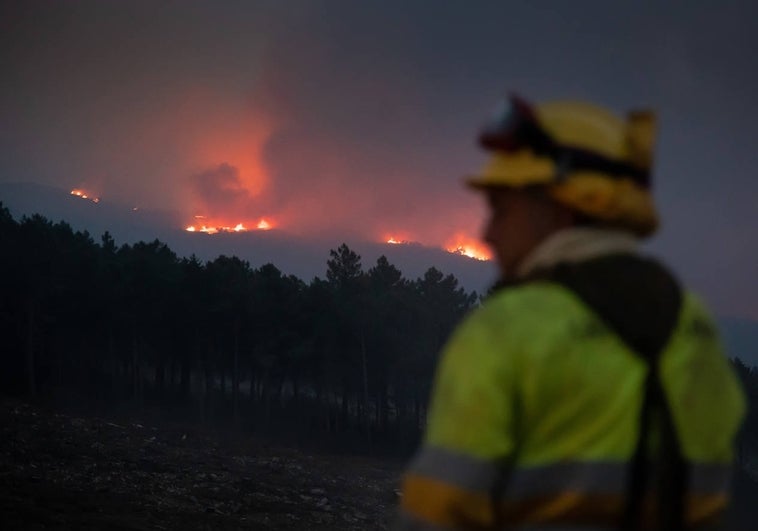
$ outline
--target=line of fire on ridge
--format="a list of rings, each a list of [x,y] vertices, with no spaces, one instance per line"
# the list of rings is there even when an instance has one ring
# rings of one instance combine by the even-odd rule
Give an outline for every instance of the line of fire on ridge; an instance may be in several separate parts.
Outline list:
[[[483,245],[475,243],[461,242],[459,238],[456,238],[454,244],[449,244],[443,247],[447,252],[464,256],[481,261],[486,261],[490,260],[490,254]],[[399,239],[391,236],[385,240],[385,244],[400,245],[419,245],[418,242],[411,241],[404,239]]]
[[[184,227],[187,232],[199,232],[209,234],[240,232],[246,232],[250,230],[261,230],[265,231],[273,228],[273,224],[265,218],[262,218],[256,222],[249,223],[245,222],[240,222],[234,225],[229,225],[208,221],[205,216],[195,216],[195,219],[200,221],[198,223]]]
[[[76,188],[71,190],[70,194],[85,200],[89,200],[95,203],[99,203],[100,199],[99,197],[94,197],[89,193],[84,190]]]

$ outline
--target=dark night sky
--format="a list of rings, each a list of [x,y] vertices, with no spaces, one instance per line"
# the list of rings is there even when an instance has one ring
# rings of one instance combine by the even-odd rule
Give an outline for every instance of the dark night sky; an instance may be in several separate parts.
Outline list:
[[[661,126],[655,178],[664,227],[650,247],[670,262],[721,314],[758,319],[758,249],[753,231],[758,225],[758,154],[754,129],[758,119],[758,3],[750,1],[626,2],[345,1],[303,2],[79,2],[2,1],[0,13],[0,181],[36,182],[69,188],[86,187],[103,196],[135,205],[176,209],[183,223],[194,214],[273,219],[284,230],[305,235],[354,234],[377,240],[389,234],[442,246],[458,231],[472,238],[479,232],[481,203],[461,188],[460,177],[484,162],[473,141],[477,129],[506,91],[514,89],[532,100],[586,98],[622,112],[641,105],[658,109]]]

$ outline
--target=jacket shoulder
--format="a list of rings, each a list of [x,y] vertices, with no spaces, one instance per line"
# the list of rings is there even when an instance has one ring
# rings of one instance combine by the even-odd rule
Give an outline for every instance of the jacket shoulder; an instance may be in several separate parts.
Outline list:
[[[498,330],[505,328],[514,330],[533,327],[544,328],[561,322],[586,310],[581,302],[570,290],[559,284],[547,281],[537,281],[513,287],[505,288],[492,295],[468,317]]]

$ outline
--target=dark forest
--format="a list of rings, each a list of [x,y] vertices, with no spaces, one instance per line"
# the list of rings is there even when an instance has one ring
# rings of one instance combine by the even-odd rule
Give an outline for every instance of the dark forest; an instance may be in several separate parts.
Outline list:
[[[87,232],[76,232],[66,222],[53,223],[38,215],[15,221],[6,209],[0,211],[1,278],[0,330],[4,339],[2,389],[7,394],[88,403],[103,407],[158,409],[184,419],[300,441],[319,442],[331,448],[362,453],[409,453],[415,447],[423,421],[436,356],[453,326],[479,299],[476,293],[466,293],[455,278],[430,267],[421,278],[409,280],[383,257],[366,270],[359,256],[344,244],[328,252],[326,279],[315,278],[308,282],[281,273],[272,263],[256,269],[236,257],[221,256],[205,264],[193,257],[181,259],[160,241],[118,246],[107,232],[98,244]]]

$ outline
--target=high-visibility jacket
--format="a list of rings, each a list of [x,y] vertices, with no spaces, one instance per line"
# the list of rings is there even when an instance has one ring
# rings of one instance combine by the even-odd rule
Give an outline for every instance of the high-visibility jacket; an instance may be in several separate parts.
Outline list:
[[[715,524],[727,505],[734,443],[745,411],[745,398],[729,362],[724,356],[710,316],[694,294],[679,290],[670,325],[665,325],[666,288],[655,274],[656,267],[637,258],[613,258],[578,266],[575,287],[547,276],[498,291],[459,325],[443,351],[435,380],[424,443],[403,480],[401,518],[408,529],[619,529],[627,506],[630,469],[640,438],[646,380],[651,370],[657,370],[687,469],[682,516],[686,529]],[[657,333],[659,354],[651,366],[639,352]],[[652,520],[656,495],[650,487],[642,504],[643,522]],[[655,429],[642,444],[654,455],[658,438]],[[649,484],[655,484],[655,471],[651,471]]]

